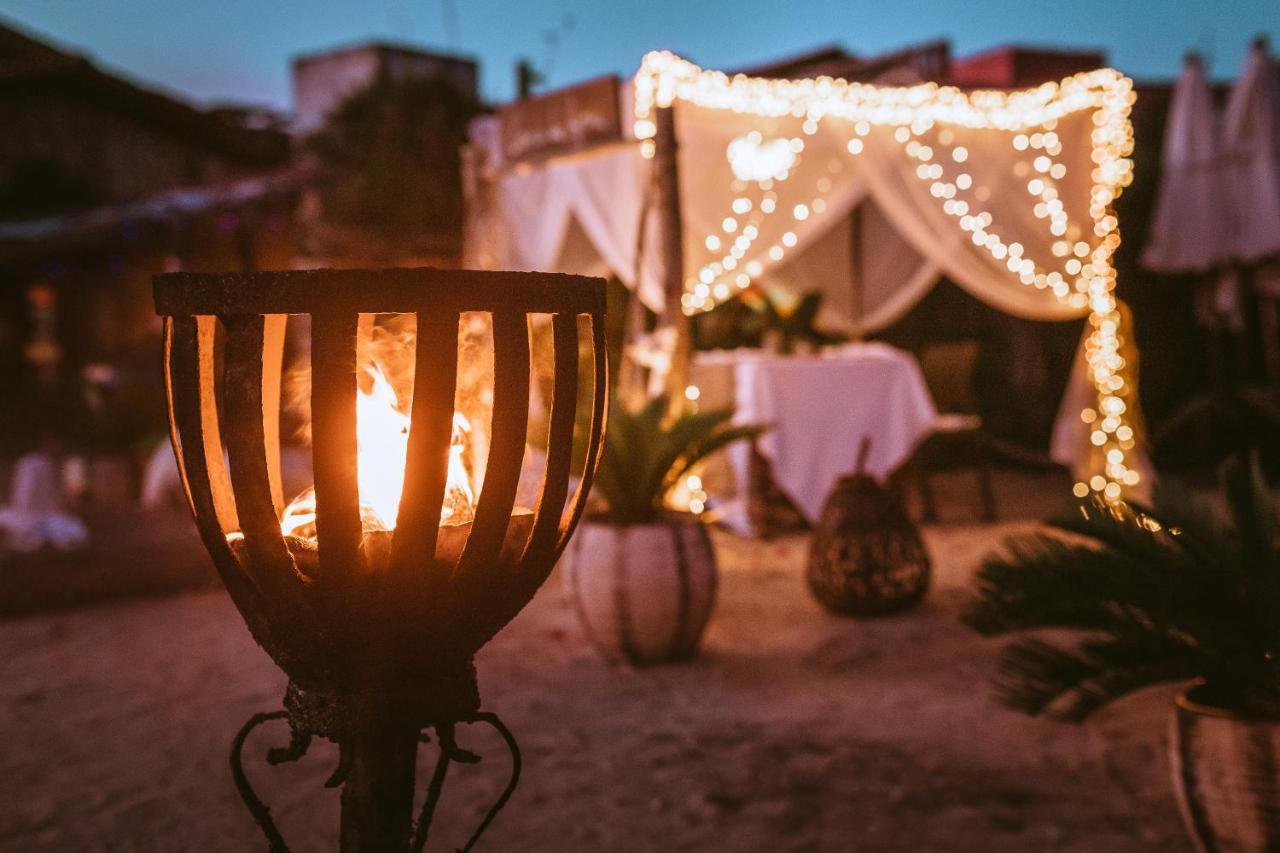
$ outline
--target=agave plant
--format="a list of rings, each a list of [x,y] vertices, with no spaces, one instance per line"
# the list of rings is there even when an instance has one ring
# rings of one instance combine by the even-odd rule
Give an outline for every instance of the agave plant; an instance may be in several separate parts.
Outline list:
[[[732,409],[671,414],[671,400],[665,395],[650,399],[638,408],[629,408],[615,396],[611,405],[606,442],[593,487],[593,496],[602,498],[608,509],[603,515],[609,521],[622,524],[651,523],[663,511],[665,498],[681,478],[703,458],[735,441],[753,438],[764,430],[758,425],[731,425]]]
[[[1072,721],[1082,721],[1102,706],[1130,692],[1156,683],[1203,679],[1198,695],[1212,705],[1250,715],[1280,719],[1280,535],[1275,504],[1256,463],[1234,458],[1224,467],[1222,479],[1231,523],[1224,523],[1178,487],[1160,489],[1153,508],[1085,501],[1073,515],[1053,523],[1058,530],[1009,538],[1004,555],[989,559],[978,574],[978,593],[962,615],[967,624],[987,636],[1041,629],[1075,629],[1077,642],[1069,645],[1024,636],[1005,649],[996,678],[997,695],[1006,705],[1031,715],[1045,714]]]

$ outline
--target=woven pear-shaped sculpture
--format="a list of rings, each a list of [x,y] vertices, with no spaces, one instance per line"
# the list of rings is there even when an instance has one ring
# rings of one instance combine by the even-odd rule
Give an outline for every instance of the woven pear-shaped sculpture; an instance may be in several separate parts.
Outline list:
[[[819,602],[835,613],[859,617],[879,616],[909,608],[923,599],[931,577],[931,563],[918,530],[895,494],[864,472],[870,439],[864,438],[860,447],[856,472],[839,480],[827,498],[812,539],[807,574],[808,585]]]

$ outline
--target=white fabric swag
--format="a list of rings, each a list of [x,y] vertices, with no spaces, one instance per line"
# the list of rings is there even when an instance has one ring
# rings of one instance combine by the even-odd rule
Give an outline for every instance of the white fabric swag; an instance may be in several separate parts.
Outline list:
[[[835,117],[807,125],[802,116],[766,117],[680,102],[675,107],[686,280],[695,288],[700,280],[717,303],[737,291],[722,282],[744,272],[754,281],[798,294],[815,290],[824,293],[825,321],[849,331],[869,332],[892,323],[919,301],[943,274],[992,307],[1026,320],[1061,321],[1085,316],[1090,310],[1084,294],[1061,295],[1021,282],[1010,258],[997,259],[959,226],[959,217],[948,213],[921,161],[890,125],[855,125]],[[638,230],[651,172],[638,144],[619,144],[535,165],[490,168],[468,218],[468,262],[479,266],[617,275],[652,310],[662,310],[663,294],[650,239],[638,262]],[[915,145],[927,144],[943,179],[965,188],[971,214],[989,213],[987,228],[1045,272],[1057,271],[1070,284],[1070,261],[1087,257],[1098,244],[1091,216],[1093,110],[1081,109],[1041,129],[1056,136],[1056,145],[1027,144],[1034,129],[1006,130],[937,123],[914,136]],[[1055,457],[1081,475],[1089,468],[1090,445],[1075,438],[1081,431],[1079,407],[1058,413],[1073,441],[1056,441]],[[1050,182],[1046,160],[1055,166],[1052,182],[1065,215],[1066,233],[1051,235],[1048,215],[1037,209],[1036,183]],[[733,267],[709,276],[703,270],[721,260],[750,224],[757,232]],[[1087,399],[1094,393],[1084,369],[1073,371],[1074,399]],[[789,161],[785,178],[760,181],[771,160]],[[473,143],[486,135],[472,130]]]
[[[921,164],[892,139],[893,127],[870,127],[859,154],[848,153],[849,128],[840,120],[825,120],[811,136],[801,133],[799,118],[765,118],[679,104],[676,108],[686,275],[692,279],[742,234],[723,230],[736,198],[761,204],[759,182],[737,180],[726,153],[730,142],[759,132],[763,145],[796,137],[805,142],[786,180],[773,182],[775,214],[765,218],[737,268],[758,270],[752,279],[797,290],[823,290],[845,327],[879,328],[902,314],[943,274],[993,307],[1026,319],[1061,320],[1084,316],[1086,304],[1065,304],[1048,290],[1022,284],[1014,273],[969,239],[916,172]],[[581,272],[609,270],[630,287],[636,286],[637,232],[651,165],[634,145],[617,145],[495,175],[491,190],[471,216],[468,259],[484,266]],[[1062,266],[1052,246],[1058,240],[1095,242],[1087,228],[1092,123],[1086,111],[1060,120],[1056,129],[1064,150],[1053,159],[1068,170],[1056,184],[1071,225],[1061,238],[1050,236],[1044,219],[1035,217],[1027,183],[1038,176],[1033,164],[1039,151],[1013,147],[1014,132],[938,126],[937,161],[949,178],[968,173],[1002,240],[1021,244],[1025,255],[1047,270]],[[653,310],[663,305],[653,260],[640,272],[640,297]],[[860,253],[838,229],[850,229],[853,209],[866,207]],[[794,234],[779,260],[768,251]],[[823,269],[815,269],[816,258],[799,259],[816,249]],[[961,163],[951,158],[958,148],[968,155]],[[718,239],[719,249],[708,249],[707,237]],[[804,219],[795,218],[798,204],[808,212]],[[593,251],[574,241],[585,235]]]

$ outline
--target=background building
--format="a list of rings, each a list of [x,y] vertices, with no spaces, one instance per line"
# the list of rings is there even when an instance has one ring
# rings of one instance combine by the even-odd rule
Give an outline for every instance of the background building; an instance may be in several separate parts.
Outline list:
[[[415,47],[377,42],[362,44],[307,54],[294,59],[292,73],[293,104],[292,129],[297,134],[304,135],[318,130],[333,109],[350,96],[369,86],[382,75],[395,80],[438,77],[447,81],[459,91],[478,99],[478,66],[474,59],[423,50]]]

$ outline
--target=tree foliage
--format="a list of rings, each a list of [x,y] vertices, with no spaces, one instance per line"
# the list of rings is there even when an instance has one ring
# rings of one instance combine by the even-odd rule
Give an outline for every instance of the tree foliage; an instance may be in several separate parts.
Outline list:
[[[382,74],[370,86],[348,98],[333,111],[323,128],[307,140],[307,147],[326,167],[330,179],[325,192],[325,218],[334,224],[364,230],[388,243],[411,247],[426,237],[442,235],[449,246],[431,248],[457,251],[461,244],[463,217],[460,147],[465,143],[468,122],[483,110],[478,101],[441,77],[397,79]]]
[[[55,160],[41,157],[30,157],[17,160],[0,176],[0,221],[31,219],[77,212],[103,201],[105,196],[90,179],[69,169]]]

